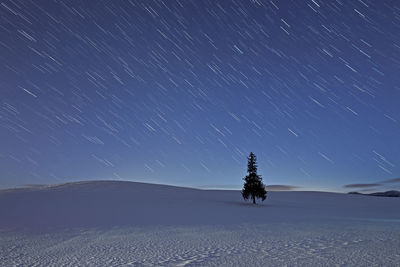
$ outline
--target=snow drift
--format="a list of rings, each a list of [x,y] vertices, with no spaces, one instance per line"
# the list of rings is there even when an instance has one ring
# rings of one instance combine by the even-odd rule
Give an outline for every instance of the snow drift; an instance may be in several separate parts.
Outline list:
[[[380,198],[336,193],[316,192],[268,192],[266,201],[260,204],[254,205],[244,202],[239,191],[205,190],[132,182],[110,181],[89,181],[37,187],[4,190],[0,190],[0,228],[6,229],[15,228],[104,227],[123,226],[174,225],[220,225],[250,223],[298,222],[340,220],[371,220],[400,221],[400,199],[394,198]]]

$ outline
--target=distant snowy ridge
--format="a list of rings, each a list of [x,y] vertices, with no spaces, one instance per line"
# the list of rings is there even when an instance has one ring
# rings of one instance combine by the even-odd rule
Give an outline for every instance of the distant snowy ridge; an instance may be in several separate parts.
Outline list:
[[[372,196],[391,197],[400,197],[400,191],[392,190],[390,191],[382,192],[368,193],[350,192],[348,193],[351,194],[359,195]]]

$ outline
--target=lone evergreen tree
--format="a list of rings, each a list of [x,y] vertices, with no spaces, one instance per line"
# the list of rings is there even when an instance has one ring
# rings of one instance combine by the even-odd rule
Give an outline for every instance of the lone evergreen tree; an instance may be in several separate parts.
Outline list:
[[[245,181],[244,186],[242,190],[242,195],[245,200],[249,199],[250,196],[254,204],[256,204],[255,198],[261,198],[263,202],[266,198],[267,193],[263,184],[261,176],[257,174],[257,170],[256,155],[252,152],[251,152],[248,158],[248,171],[247,169],[248,174],[243,180]]]

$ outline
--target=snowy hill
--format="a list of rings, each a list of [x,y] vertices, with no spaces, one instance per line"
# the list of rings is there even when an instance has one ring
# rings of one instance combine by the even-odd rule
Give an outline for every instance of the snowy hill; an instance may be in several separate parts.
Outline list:
[[[0,228],[7,228],[100,227],[123,226],[167,225],[219,225],[249,223],[254,222],[262,223],[285,222],[303,222],[319,220],[351,220],[355,219],[372,220],[400,220],[400,199],[390,198],[366,198],[361,196],[344,194],[319,192],[269,192],[266,201],[256,206],[243,201],[239,191],[202,190],[161,185],[130,182],[112,181],[92,181],[56,185],[4,190],[0,190]]]
[[[105,181],[91,181],[48,186],[38,186],[0,191],[0,266],[7,266],[397,266],[400,261],[400,199],[368,197],[356,195],[316,192],[269,192],[265,202],[254,206],[243,201],[239,191],[202,190],[161,185],[127,182]]]

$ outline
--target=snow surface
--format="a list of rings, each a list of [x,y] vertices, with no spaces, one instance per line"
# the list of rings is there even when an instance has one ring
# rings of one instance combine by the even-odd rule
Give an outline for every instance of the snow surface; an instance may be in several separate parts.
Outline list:
[[[372,266],[398,266],[400,259],[400,198],[385,198],[322,192],[269,192],[265,202],[254,206],[243,201],[239,191],[201,190],[160,185],[128,182],[96,181],[5,190],[0,191],[0,266],[27,265],[50,266],[235,266],[313,266],[317,265]]]

